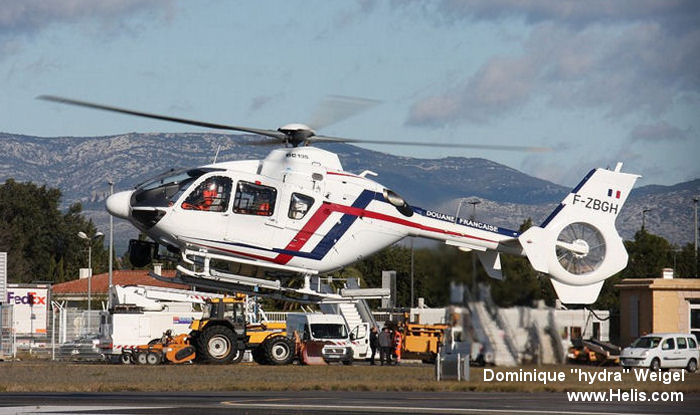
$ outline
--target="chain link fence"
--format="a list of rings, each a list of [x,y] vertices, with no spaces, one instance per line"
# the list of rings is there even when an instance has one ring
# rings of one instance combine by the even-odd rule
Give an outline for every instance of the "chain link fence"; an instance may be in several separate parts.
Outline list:
[[[73,308],[66,308],[55,302],[49,312],[45,333],[26,334],[18,335],[14,328],[13,305],[0,305],[0,359],[5,360],[24,358],[28,355],[34,358],[41,358],[59,360],[100,360],[102,357],[96,346],[100,323],[100,310],[94,310],[90,312]]]
[[[97,339],[99,335],[100,319],[100,310],[94,310],[90,311],[67,307],[54,303],[50,315],[50,326],[55,330],[51,330],[51,343],[52,359],[57,360],[100,360],[102,357],[97,346]]]
[[[8,359],[16,357],[15,336],[13,328],[13,305],[4,305],[0,304],[0,359]]]

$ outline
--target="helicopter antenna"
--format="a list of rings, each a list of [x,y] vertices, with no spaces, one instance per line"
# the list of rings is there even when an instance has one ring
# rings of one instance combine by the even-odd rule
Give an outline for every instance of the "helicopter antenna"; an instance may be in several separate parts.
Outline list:
[[[217,161],[218,156],[220,151],[221,145],[219,144],[218,146],[213,160],[213,164],[215,164]]]

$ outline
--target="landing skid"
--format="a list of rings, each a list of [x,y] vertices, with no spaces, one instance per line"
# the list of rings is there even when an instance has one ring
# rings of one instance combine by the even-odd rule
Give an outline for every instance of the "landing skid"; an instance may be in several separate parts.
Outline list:
[[[283,287],[281,281],[239,275],[218,270],[212,268],[210,263],[212,259],[230,262],[248,264],[252,262],[256,265],[261,265],[252,261],[204,252],[186,250],[182,256],[183,261],[188,267],[181,264],[177,266],[177,274],[175,278],[164,277],[153,272],[148,272],[151,277],[161,281],[184,284],[207,290],[242,293],[248,295],[309,304],[327,304],[353,302],[362,299],[381,299],[389,297],[389,289],[342,289],[339,293],[323,292],[319,277],[314,275],[318,271],[277,265],[270,268],[286,271],[291,271],[304,276],[304,284],[302,288]]]

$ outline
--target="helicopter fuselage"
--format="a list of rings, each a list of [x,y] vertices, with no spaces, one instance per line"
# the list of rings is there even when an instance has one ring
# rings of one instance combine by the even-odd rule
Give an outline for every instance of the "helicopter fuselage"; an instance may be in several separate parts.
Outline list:
[[[393,191],[366,177],[375,173],[367,171],[357,175],[343,170],[337,155],[314,147],[274,149],[265,160],[223,162],[164,175],[138,186],[135,191],[117,193],[108,200],[107,208],[114,215],[127,219],[158,243],[184,250],[207,252],[255,261],[264,269],[266,264],[319,272],[325,272],[340,268],[374,253],[408,236],[415,236],[441,240],[465,250],[497,250],[501,242],[519,237],[517,232],[488,224],[411,206]]]

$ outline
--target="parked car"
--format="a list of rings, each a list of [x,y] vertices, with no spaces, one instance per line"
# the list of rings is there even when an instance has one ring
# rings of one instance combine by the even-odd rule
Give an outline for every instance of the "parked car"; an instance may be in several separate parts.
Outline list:
[[[621,354],[621,364],[624,368],[637,367],[647,367],[653,370],[676,368],[684,368],[691,373],[696,371],[700,360],[700,353],[697,340],[693,334],[683,333],[653,333],[641,337],[636,340],[628,347],[624,348]]]

